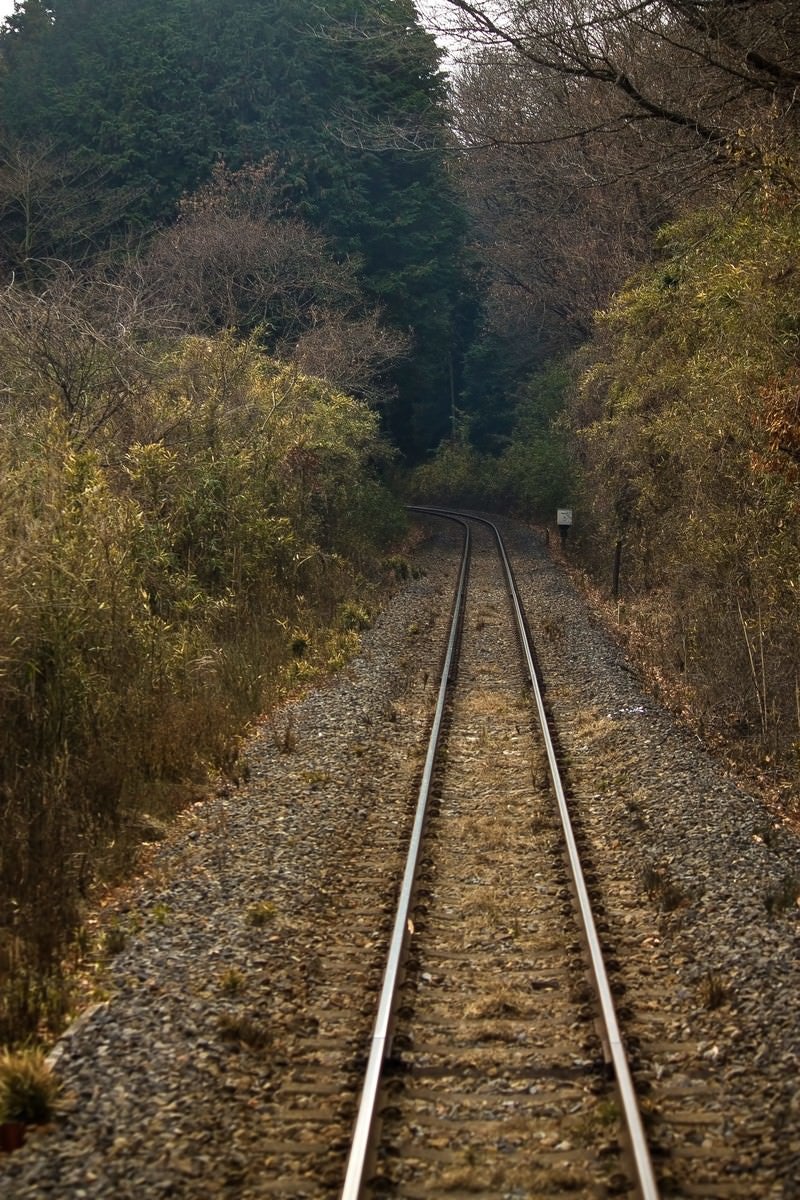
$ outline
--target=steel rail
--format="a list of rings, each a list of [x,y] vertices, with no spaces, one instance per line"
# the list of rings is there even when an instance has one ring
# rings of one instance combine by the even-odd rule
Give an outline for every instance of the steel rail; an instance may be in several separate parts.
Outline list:
[[[410,928],[410,910],[433,772],[463,610],[470,545],[469,520],[477,521],[493,531],[509,591],[518,634],[529,677],[565,841],[570,875],[578,904],[608,1050],[621,1103],[640,1200],[660,1200],[639,1107],[621,1034],[564,790],[518,589],[501,533],[492,521],[467,513],[425,506],[409,506],[410,510],[456,521],[465,528],[464,548],[450,632],[434,718],[384,977],[356,1123],[350,1150],[341,1200],[359,1200],[362,1194],[377,1121],[377,1103],[383,1065],[391,1047],[391,1027],[395,1009],[397,988]]]
[[[392,1029],[398,984],[410,930],[410,912],[437,750],[440,738],[463,612],[470,552],[471,532],[467,521],[454,513],[450,518],[464,527],[464,539],[461,564],[453,609],[451,625],[425,763],[419,791],[414,821],[386,964],[364,1080],[341,1196],[343,1200],[359,1200],[365,1181],[365,1173],[369,1164],[376,1122],[378,1094],[384,1063],[390,1052]]]
[[[623,1041],[574,833],[526,625],[520,596],[501,533],[493,522],[484,518],[444,509],[419,508],[415,510],[463,520],[466,516],[487,526],[493,531],[505,572],[520,641],[525,659],[547,757],[551,782],[556,799],[566,846],[570,872],[579,908],[607,1044],[613,1067],[634,1164],[636,1185],[643,1200],[659,1200],[659,1194],[638,1102]]]

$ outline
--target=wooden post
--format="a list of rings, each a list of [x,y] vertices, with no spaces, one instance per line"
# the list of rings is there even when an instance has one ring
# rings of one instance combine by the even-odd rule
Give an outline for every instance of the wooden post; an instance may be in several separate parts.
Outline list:
[[[619,599],[619,591],[622,549],[623,543],[621,537],[616,541],[615,546],[612,575],[612,599]]]

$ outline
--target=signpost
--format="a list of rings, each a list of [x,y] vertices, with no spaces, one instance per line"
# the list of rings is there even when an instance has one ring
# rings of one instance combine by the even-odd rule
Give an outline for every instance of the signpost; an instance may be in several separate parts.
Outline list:
[[[570,528],[573,523],[573,509],[562,508],[557,510],[557,524],[561,538],[562,544],[565,542]]]

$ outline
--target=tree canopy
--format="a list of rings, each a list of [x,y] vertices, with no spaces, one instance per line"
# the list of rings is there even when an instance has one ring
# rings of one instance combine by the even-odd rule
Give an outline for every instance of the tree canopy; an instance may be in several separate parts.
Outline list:
[[[47,163],[58,161],[61,172],[88,181],[98,200],[98,221],[87,214],[83,230],[92,249],[108,239],[108,200],[115,215],[113,234],[147,233],[174,220],[180,198],[205,183],[220,160],[233,169],[270,158],[278,171],[281,198],[298,218],[325,234],[335,255],[356,265],[368,299],[382,308],[389,323],[410,336],[412,352],[405,369],[392,380],[397,396],[387,415],[390,428],[403,449],[415,453],[438,440],[449,409],[450,348],[462,308],[464,217],[443,153],[448,139],[444,86],[436,43],[421,27],[411,0],[334,0],[326,5],[282,0],[22,0],[1,37],[0,120],[7,164],[25,147],[48,148]],[[28,208],[15,206],[16,237],[5,238],[6,259],[76,254],[74,230],[69,241],[60,225],[31,223]]]

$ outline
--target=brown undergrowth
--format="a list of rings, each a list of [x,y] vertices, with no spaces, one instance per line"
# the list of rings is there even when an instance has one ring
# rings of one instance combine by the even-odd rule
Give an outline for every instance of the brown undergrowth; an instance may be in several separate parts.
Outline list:
[[[663,613],[662,636],[656,634],[660,621],[658,599],[651,596],[644,601],[613,599],[572,556],[551,544],[551,555],[566,572],[607,634],[622,648],[639,673],[645,690],[674,715],[745,788],[759,795],[780,822],[785,822],[800,834],[800,801],[797,775],[786,761],[776,762],[761,738],[728,711],[715,706],[706,686],[694,686],[690,675],[670,665],[666,632],[669,614]]]
[[[161,837],[164,824],[214,776],[235,776],[238,745],[249,724],[282,695],[343,664],[356,647],[381,579],[397,578],[395,567],[378,568],[384,546],[403,533],[404,518],[372,473],[382,450],[376,417],[365,405],[265,358],[257,343],[187,338],[161,354],[130,406],[121,405],[87,437],[83,409],[79,437],[67,414],[31,392],[27,377],[8,401],[0,427],[0,1044],[58,1027],[70,1013],[69,976],[86,951],[85,914],[98,886],[129,871],[137,845]]]

